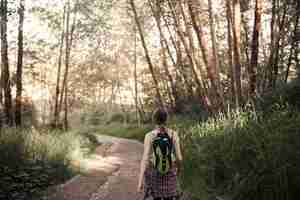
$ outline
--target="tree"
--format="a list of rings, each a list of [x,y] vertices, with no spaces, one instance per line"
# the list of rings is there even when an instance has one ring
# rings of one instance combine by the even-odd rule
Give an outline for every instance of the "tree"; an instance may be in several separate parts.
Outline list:
[[[4,99],[4,103],[5,123],[10,126],[14,125],[13,124],[12,115],[12,98],[11,93],[10,76],[9,67],[8,52],[7,31],[7,0],[1,0],[1,51],[1,61],[3,77],[3,81]]]
[[[231,99],[234,102],[236,99],[236,89],[234,71],[235,71],[233,63],[233,58],[232,43],[233,45],[232,38],[232,7],[231,0],[226,0],[226,10],[227,28],[227,34],[228,52],[228,59],[229,71],[230,83]]]
[[[235,79],[236,97],[235,101],[236,107],[240,106],[242,102],[242,96],[241,77],[241,58],[240,54],[241,34],[240,35],[241,31],[240,29],[241,25],[241,17],[240,0],[233,0],[233,48],[233,52],[235,71],[235,75],[234,73]]]
[[[256,84],[257,68],[258,62],[259,42],[259,37],[261,21],[262,7],[262,1],[260,0],[256,0],[255,13],[255,17],[253,29],[252,45],[251,52],[251,63],[249,67],[250,89],[250,96],[252,96],[252,98],[255,94],[256,88]]]
[[[133,12],[134,13],[134,17],[139,33],[142,44],[146,58],[149,67],[150,73],[151,71],[152,78],[154,82],[157,98],[158,102],[158,106],[163,107],[164,107],[161,94],[159,88],[158,81],[154,72],[154,67],[150,57],[148,49],[145,41],[144,36],[141,25],[139,21],[139,18],[137,13],[136,8],[134,1],[135,0],[130,0],[130,4]]]
[[[62,63],[62,58],[64,43],[65,34],[65,30],[66,6],[64,5],[63,15],[62,20],[62,31],[60,40],[60,44],[58,62],[58,68],[57,72],[56,89],[55,97],[54,114],[54,120],[53,125],[56,129],[59,121],[59,115],[60,111],[59,104],[60,86],[61,69]]]
[[[156,2],[156,6],[152,5],[151,0],[148,0],[149,4],[155,20],[157,28],[158,28],[160,37],[160,41],[162,57],[162,65],[171,87],[170,101],[172,101],[172,98],[174,98],[174,109],[175,111],[179,111],[180,109],[179,100],[179,96],[176,88],[175,83],[169,69],[167,61],[165,49],[167,50],[169,57],[174,65],[175,65],[175,62],[172,56],[172,54],[168,44],[165,36],[162,30],[161,23],[162,14],[159,2],[157,0]]]
[[[216,73],[216,86],[218,91],[217,92],[219,95],[220,99],[219,99],[223,109],[224,100],[223,93],[221,85],[220,74],[220,69],[218,53],[217,43],[216,38],[215,27],[214,14],[212,6],[212,0],[208,0],[209,16],[210,25],[210,29],[212,44],[213,56],[212,54],[213,61],[212,61],[214,65]]]
[[[19,16],[18,38],[18,56],[17,67],[17,71],[16,75],[17,77],[16,86],[17,84],[16,99],[15,118],[16,127],[17,126],[21,126],[21,119],[22,95],[22,83],[23,55],[23,30],[24,18],[25,0],[20,0],[19,8],[18,12]]]

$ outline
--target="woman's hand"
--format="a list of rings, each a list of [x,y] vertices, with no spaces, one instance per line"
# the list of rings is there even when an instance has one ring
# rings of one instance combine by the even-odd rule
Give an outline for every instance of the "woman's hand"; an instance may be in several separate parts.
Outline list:
[[[176,161],[176,174],[179,175],[180,174],[182,169],[181,170],[182,166],[180,161]]]
[[[143,184],[139,183],[137,188],[137,192],[140,193],[143,191]]]

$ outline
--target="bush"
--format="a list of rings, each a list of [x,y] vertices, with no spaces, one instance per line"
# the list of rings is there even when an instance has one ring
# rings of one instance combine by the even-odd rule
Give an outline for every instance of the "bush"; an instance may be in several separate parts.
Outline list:
[[[108,122],[108,123],[115,122],[123,123],[125,120],[124,114],[120,113],[115,113],[113,114],[112,114]]]
[[[31,199],[38,192],[42,191],[52,185],[55,185],[63,182],[73,176],[77,169],[73,168],[71,164],[71,160],[78,160],[85,156],[87,152],[84,151],[90,144],[88,139],[72,132],[48,131],[39,131],[30,129],[24,130],[12,128],[10,129],[1,129],[0,134],[0,171],[1,175],[0,184],[0,199]]]
[[[289,199],[297,199],[300,194],[300,157],[298,156],[300,152],[300,132],[300,114],[289,110],[284,109],[274,113],[267,118],[253,119],[253,115],[248,113],[242,113],[229,117],[222,117],[221,119],[213,120],[200,124],[195,125],[185,130],[183,144],[185,162],[184,163],[184,174],[182,175],[184,186],[194,193],[198,197],[207,198],[212,191],[216,194],[221,195],[230,195],[232,199],[250,200]]]

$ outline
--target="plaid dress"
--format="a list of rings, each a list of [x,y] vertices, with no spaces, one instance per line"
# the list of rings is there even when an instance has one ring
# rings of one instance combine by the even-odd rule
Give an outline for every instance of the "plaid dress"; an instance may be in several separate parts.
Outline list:
[[[152,196],[154,198],[159,198],[157,197],[163,198],[172,197],[176,197],[178,196],[177,187],[177,177],[176,172],[177,170],[175,166],[172,167],[169,172],[168,171],[165,175],[161,175],[156,171],[152,165],[149,165],[146,170],[144,176],[145,174],[145,188],[144,186],[145,192],[145,200],[148,196]]]

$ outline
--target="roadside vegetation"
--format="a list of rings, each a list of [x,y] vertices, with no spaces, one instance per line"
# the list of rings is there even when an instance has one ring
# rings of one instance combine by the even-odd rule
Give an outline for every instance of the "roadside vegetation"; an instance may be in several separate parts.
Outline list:
[[[1,176],[0,181],[0,199],[32,199],[51,186],[60,184],[64,182],[82,171],[79,166],[74,165],[73,163],[80,163],[80,161],[91,153],[97,144],[83,135],[78,134],[73,131],[66,132],[58,131],[41,130],[31,129],[19,129],[11,128],[1,130],[0,135],[0,150],[1,154],[0,159],[0,172]]]

